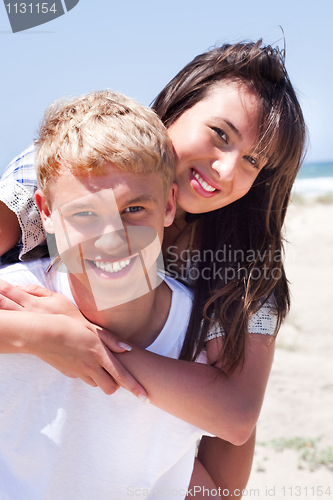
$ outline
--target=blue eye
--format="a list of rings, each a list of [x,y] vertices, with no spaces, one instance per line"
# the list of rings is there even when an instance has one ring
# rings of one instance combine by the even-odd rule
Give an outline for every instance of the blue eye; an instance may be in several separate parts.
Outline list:
[[[85,218],[83,217],[95,216],[95,213],[94,213],[90,211],[81,211],[83,212],[78,212],[73,215],[77,217],[81,217]]]
[[[126,208],[124,211],[124,213],[136,213],[144,209],[142,208],[144,207],[138,206],[133,206]]]

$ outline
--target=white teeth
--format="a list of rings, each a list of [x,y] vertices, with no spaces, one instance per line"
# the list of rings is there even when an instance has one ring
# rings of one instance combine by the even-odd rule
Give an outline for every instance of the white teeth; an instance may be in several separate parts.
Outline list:
[[[98,268],[109,273],[116,273],[120,271],[124,268],[129,265],[132,259],[126,259],[128,260],[124,260],[112,263],[108,262],[96,261],[94,261],[94,265]]]
[[[213,192],[217,189],[208,184],[198,173],[193,170],[192,171],[192,172],[194,176],[197,180],[199,183],[203,188],[204,189],[209,192]]]
[[[116,272],[120,271],[122,268],[119,262],[117,262],[113,264],[113,271]]]

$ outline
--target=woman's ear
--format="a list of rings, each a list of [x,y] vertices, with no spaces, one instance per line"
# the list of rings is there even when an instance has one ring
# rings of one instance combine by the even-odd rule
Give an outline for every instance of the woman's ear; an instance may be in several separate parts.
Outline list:
[[[166,201],[165,217],[164,222],[164,227],[168,227],[173,223],[176,211],[176,199],[178,191],[178,189],[177,185],[173,182],[169,190],[168,195]]]
[[[54,233],[54,228],[52,219],[51,214],[52,216],[51,211],[49,207],[49,205],[44,194],[43,194],[38,188],[35,193],[35,201],[40,212],[43,223],[44,228],[47,233]]]

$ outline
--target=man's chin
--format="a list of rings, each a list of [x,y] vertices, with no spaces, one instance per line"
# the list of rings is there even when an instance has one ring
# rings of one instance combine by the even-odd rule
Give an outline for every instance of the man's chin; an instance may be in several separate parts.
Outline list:
[[[152,291],[147,282],[146,276],[144,272],[138,273],[131,273],[121,278],[109,277],[90,268],[86,273],[72,274],[74,278],[73,282],[75,290],[79,290],[77,294],[80,299],[84,299],[84,303],[94,303],[97,311],[108,309],[122,305],[134,300]],[[79,281],[80,286],[77,285]]]

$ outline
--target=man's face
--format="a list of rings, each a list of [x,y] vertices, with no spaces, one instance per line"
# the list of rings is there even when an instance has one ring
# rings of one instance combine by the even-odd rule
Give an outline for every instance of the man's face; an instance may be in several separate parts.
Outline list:
[[[112,164],[107,163],[104,176],[87,175],[80,177],[74,176],[66,166],[61,166],[60,174],[51,187],[51,206],[49,211],[43,196],[41,208],[46,231],[55,234],[59,254],[69,273],[78,279],[92,296],[98,310],[104,309],[125,303],[147,293],[159,284],[156,273],[157,260],[162,263],[160,252],[164,228],[172,223],[175,206],[172,190],[165,200],[162,180],[156,172],[147,175],[124,172]]]

